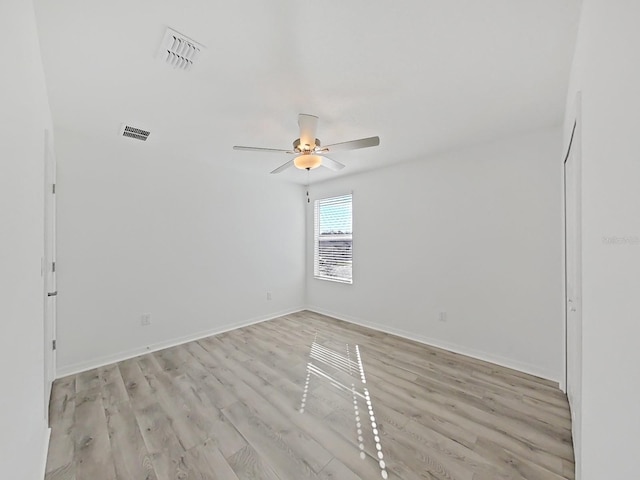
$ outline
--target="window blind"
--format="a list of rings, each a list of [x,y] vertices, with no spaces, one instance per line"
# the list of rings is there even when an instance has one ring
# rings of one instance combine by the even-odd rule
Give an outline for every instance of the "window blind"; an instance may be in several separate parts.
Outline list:
[[[340,196],[316,200],[314,206],[314,274],[315,278],[335,281],[352,284],[352,194]]]

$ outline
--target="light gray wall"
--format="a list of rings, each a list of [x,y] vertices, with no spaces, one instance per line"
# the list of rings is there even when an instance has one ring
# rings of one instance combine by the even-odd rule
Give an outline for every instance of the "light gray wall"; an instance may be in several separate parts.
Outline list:
[[[304,202],[302,186],[279,182],[275,177],[263,178],[220,168],[212,159],[195,160],[159,150],[150,139],[148,143],[115,136],[110,139],[86,138],[68,131],[56,131],[58,162],[58,357],[59,375],[89,368],[164,346],[300,309],[304,300]],[[144,313],[152,313],[152,325],[142,328],[139,317]],[[267,300],[267,292],[272,292],[272,300]]]
[[[640,99],[638,88],[640,81],[640,64],[638,60],[640,3],[622,0],[584,0],[568,99],[565,138],[569,137],[575,93],[582,91],[582,180],[583,314],[582,349],[583,355],[582,396],[582,460],[579,480],[624,479],[638,478],[637,452],[639,443],[640,419],[638,412],[640,350],[637,345],[640,334],[640,315],[637,300],[640,289],[640,158],[638,146]]]
[[[31,480],[43,476],[48,431],[45,419],[45,403],[43,306],[44,288],[40,262],[44,252],[44,131],[51,128],[51,122],[32,3],[19,0],[8,0],[0,3],[0,27],[7,42],[3,51],[3,72],[0,77],[0,249],[2,253],[0,281],[0,376],[2,383],[0,398],[0,470],[4,479]]]
[[[307,207],[307,300],[311,309],[519,369],[559,381],[563,375],[562,338],[563,325],[562,192],[561,127],[498,142],[323,183],[311,188],[311,200],[353,191],[353,286],[313,279],[313,203]],[[439,311],[446,311],[447,321],[442,323],[438,318]]]

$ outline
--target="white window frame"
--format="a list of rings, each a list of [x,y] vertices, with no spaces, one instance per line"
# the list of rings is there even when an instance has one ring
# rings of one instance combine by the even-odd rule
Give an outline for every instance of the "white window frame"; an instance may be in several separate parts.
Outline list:
[[[348,284],[353,284],[353,202],[352,193],[314,200],[314,256],[313,260],[314,272],[314,278],[324,280]],[[320,208],[325,207],[335,206],[349,204],[351,214],[350,223],[350,233],[336,234],[331,240],[336,242],[345,241],[351,242],[348,251],[349,276],[341,274],[345,271],[341,266],[343,267],[345,262],[341,257],[345,256],[345,251],[338,251],[334,254],[329,253],[329,258],[322,254],[320,246],[321,242],[329,242],[329,239],[320,235],[321,222]],[[333,270],[334,274],[326,273]]]

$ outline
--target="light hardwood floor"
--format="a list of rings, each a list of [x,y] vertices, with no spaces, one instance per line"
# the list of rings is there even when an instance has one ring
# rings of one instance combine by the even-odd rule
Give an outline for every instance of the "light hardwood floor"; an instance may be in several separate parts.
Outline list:
[[[301,312],[57,380],[53,389],[50,413],[52,432],[46,479],[104,480],[249,479],[287,480],[320,479],[350,480],[383,478],[398,479],[497,480],[503,479],[554,480],[574,478],[569,409],[565,395],[551,382],[498,366],[308,312]],[[358,364],[357,345],[367,382],[362,384],[359,372],[352,377],[355,386],[370,397],[336,387],[349,381],[346,372]],[[307,375],[309,362],[325,373]],[[369,424],[374,409],[377,440]],[[315,339],[317,351],[310,361],[310,348]]]

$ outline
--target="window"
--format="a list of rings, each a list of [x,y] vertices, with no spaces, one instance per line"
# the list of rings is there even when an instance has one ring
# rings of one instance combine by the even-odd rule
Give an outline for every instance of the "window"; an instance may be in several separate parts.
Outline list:
[[[347,283],[352,283],[352,194],[342,196],[316,200],[314,212],[315,225],[314,232],[314,274],[315,278]]]

